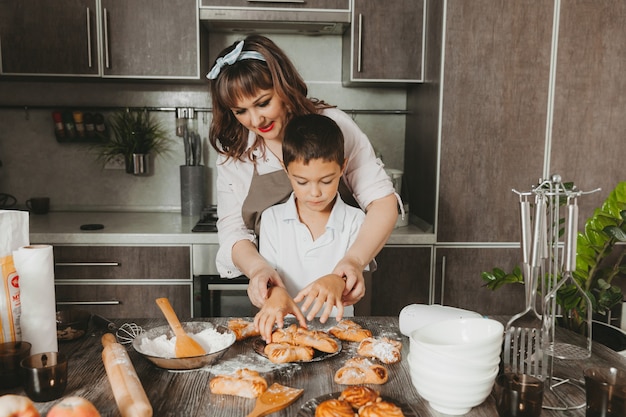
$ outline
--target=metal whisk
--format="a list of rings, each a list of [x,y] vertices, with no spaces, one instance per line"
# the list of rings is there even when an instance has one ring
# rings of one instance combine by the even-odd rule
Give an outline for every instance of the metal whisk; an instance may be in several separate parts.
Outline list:
[[[120,344],[127,345],[132,343],[135,338],[143,333],[144,331],[142,327],[133,322],[129,323],[125,323],[118,327],[115,323],[101,316],[93,314],[94,321],[101,325],[105,326],[111,332],[115,333],[117,339]]]

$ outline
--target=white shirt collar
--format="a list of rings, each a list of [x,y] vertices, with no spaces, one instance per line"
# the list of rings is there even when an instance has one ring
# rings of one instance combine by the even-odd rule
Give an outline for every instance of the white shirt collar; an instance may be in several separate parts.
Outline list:
[[[326,229],[342,230],[346,213],[346,205],[337,192],[337,197],[326,225]],[[284,212],[283,221],[299,221],[299,218],[295,201],[295,194],[292,192],[289,198],[285,203],[286,204]]]

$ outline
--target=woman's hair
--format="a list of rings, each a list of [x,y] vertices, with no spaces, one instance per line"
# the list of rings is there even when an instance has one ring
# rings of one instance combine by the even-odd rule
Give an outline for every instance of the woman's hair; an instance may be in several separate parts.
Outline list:
[[[334,120],[326,116],[319,114],[309,114],[294,117],[289,121],[285,129],[282,147],[284,166],[288,169],[290,163],[296,161],[301,161],[306,165],[313,159],[319,159],[330,162],[336,162],[339,166],[343,166],[344,160],[344,138],[341,130]]]
[[[210,144],[219,152],[227,156],[240,159],[246,154],[247,146],[248,130],[237,120],[231,110],[239,100],[253,96],[260,90],[274,90],[276,95],[283,101],[289,113],[288,118],[298,115],[317,113],[317,107],[329,107],[324,103],[307,97],[308,89],[304,81],[284,52],[271,39],[258,35],[250,35],[244,39],[243,51],[257,51],[264,59],[245,58],[237,61],[230,65],[224,65],[216,78],[210,81],[213,115],[209,135]],[[233,51],[239,41],[221,51],[218,59]],[[262,140],[258,136],[256,145],[264,146]]]

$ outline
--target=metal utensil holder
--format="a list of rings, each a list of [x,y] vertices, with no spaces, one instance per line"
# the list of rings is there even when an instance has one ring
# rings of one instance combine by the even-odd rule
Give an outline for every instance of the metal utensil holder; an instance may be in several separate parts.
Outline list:
[[[546,208],[544,227],[538,234],[534,232],[532,246],[541,248],[540,276],[542,303],[541,317],[542,321],[541,346],[547,370],[546,380],[548,391],[554,394],[560,406],[544,405],[545,409],[560,410],[578,409],[585,406],[585,401],[581,404],[573,404],[557,389],[565,384],[571,384],[584,391],[584,387],[568,378],[561,378],[554,375],[554,360],[583,360],[591,357],[592,343],[592,303],[584,290],[576,280],[573,273],[576,269],[576,246],[578,223],[578,212],[577,199],[583,195],[598,191],[584,192],[564,185],[560,176],[555,174],[548,180],[542,180],[528,192],[524,193],[512,190],[521,196],[535,196],[535,204]],[[572,300],[578,300],[567,310],[557,303],[557,293],[562,297],[565,292],[569,292]],[[578,325],[575,331],[566,328],[573,323]]]

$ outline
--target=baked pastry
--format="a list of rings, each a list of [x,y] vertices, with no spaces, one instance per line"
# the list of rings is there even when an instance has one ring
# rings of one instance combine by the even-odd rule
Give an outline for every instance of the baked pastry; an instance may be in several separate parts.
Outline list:
[[[270,361],[274,363],[283,363],[305,361],[312,361],[314,354],[313,348],[306,346],[300,346],[287,343],[270,343],[265,346],[264,351],[265,354]]]
[[[265,379],[256,371],[245,368],[242,368],[229,375],[219,375],[213,378],[209,384],[211,392],[215,394],[233,395],[248,398],[256,398],[266,390],[268,385]]]
[[[341,400],[347,401],[353,408],[358,409],[363,406],[367,404],[372,403],[380,399],[379,392],[369,387],[361,385],[351,385],[343,390],[338,398]]]
[[[319,351],[327,353],[336,353],[339,349],[339,345],[336,340],[323,331],[298,328],[293,336],[293,344],[304,346],[309,346]]]
[[[383,401],[379,401],[364,406],[360,408],[358,413],[359,417],[405,417],[400,407],[391,402]]]
[[[272,343],[285,343],[294,344],[294,336],[298,328],[297,324],[293,324],[285,328],[279,328],[275,329],[272,333],[271,340]]]
[[[347,385],[372,384],[384,384],[388,379],[388,373],[386,368],[381,365],[375,364],[365,357],[353,357],[355,358],[348,359],[342,367],[335,373],[334,378],[335,383]]]
[[[348,402],[342,400],[336,399],[330,399],[320,403],[316,408],[315,417],[355,417],[355,412],[352,407]]]
[[[402,344],[401,342],[384,337],[376,338],[370,337],[362,340],[359,345],[357,352],[359,355],[377,359],[383,363],[387,364],[398,363],[401,359],[401,354]]]
[[[260,333],[255,327],[254,323],[250,321],[240,318],[236,318],[228,320],[228,328],[234,332],[237,341],[239,341],[251,337],[260,335]]]
[[[364,339],[372,336],[372,332],[369,330],[364,328],[358,324],[351,320],[343,319],[338,323],[334,326],[329,329],[329,333],[334,336],[341,340],[346,341],[359,342]]]

